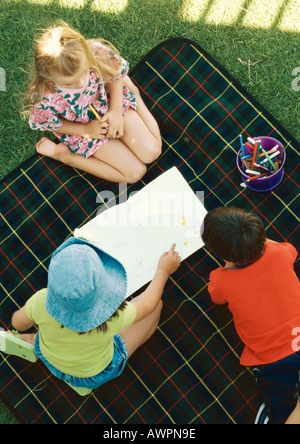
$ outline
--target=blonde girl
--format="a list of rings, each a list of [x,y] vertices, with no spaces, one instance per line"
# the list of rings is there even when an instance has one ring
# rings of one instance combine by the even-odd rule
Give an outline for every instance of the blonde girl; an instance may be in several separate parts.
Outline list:
[[[140,96],[139,91],[128,76],[129,65],[111,44],[103,40],[87,40],[78,32],[63,23],[44,32],[35,47],[35,75],[29,89],[29,100],[31,107],[29,125],[33,130],[50,131],[59,139],[58,145],[44,136],[36,145],[37,152],[94,175],[113,182],[134,183],[142,178],[147,169],[146,165],[156,160],[161,153],[162,141],[157,123]],[[97,117],[91,109],[91,105],[99,116]]]

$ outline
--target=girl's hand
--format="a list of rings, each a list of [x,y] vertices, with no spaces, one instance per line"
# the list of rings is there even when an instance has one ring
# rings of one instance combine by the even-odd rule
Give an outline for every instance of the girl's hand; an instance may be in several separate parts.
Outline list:
[[[83,137],[94,139],[103,139],[108,138],[107,133],[108,135],[108,125],[107,123],[100,120],[95,119],[85,125]]]
[[[169,276],[179,269],[179,265],[180,267],[181,258],[178,253],[175,249],[176,244],[173,244],[171,248],[168,252],[163,253],[163,254],[160,259],[158,265],[157,270],[160,270],[164,272]]]
[[[111,109],[102,117],[101,122],[109,124],[108,125],[108,132],[106,137],[109,138],[122,138],[124,135],[124,119],[122,115],[122,112],[116,111]]]

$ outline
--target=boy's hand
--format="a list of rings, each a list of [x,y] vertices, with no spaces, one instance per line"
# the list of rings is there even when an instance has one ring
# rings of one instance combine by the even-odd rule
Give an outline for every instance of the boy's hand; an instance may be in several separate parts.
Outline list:
[[[180,265],[181,259],[180,255],[175,250],[175,248],[176,244],[173,244],[171,248],[168,252],[163,253],[159,261],[157,269],[160,270],[164,271],[167,275],[168,277],[176,271],[177,271]]]

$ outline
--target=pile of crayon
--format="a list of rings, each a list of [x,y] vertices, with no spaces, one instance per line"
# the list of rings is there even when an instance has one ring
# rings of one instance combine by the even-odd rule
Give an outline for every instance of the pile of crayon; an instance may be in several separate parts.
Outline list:
[[[247,142],[243,143],[243,139],[240,134],[240,161],[245,173],[249,178],[247,182],[251,181],[255,179],[268,177],[277,171],[282,166],[281,152],[279,149],[279,145],[275,145],[272,149],[265,150],[261,144],[261,140],[255,140],[249,137],[247,138]],[[245,154],[245,146],[247,149],[248,154]]]

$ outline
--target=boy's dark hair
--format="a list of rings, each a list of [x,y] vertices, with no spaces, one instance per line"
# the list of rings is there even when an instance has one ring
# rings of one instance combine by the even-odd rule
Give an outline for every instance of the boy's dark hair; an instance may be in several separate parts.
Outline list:
[[[259,258],[263,250],[266,239],[266,233],[261,219],[256,215],[239,208],[233,207],[220,207],[208,213],[204,218],[202,239],[206,246],[217,256],[221,259],[230,262],[241,265],[253,263]]]

